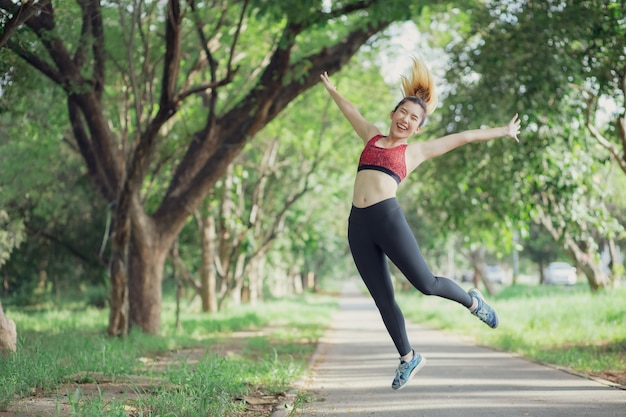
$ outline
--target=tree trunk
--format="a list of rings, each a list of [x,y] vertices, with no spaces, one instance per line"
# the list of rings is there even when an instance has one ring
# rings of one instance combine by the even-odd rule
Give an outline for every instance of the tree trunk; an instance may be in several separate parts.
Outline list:
[[[539,222],[552,236],[557,241],[562,240],[567,250],[578,268],[582,270],[586,276],[592,292],[609,286],[609,277],[602,271],[602,267],[598,261],[599,257],[594,254],[589,254],[590,249],[583,250],[580,244],[573,239],[567,231],[557,230],[554,226],[551,218],[542,211],[539,211]],[[584,242],[582,243],[588,248],[594,247],[594,245]]]
[[[152,220],[145,215],[141,221],[134,216],[133,230],[130,247],[128,268],[129,272],[129,298],[131,302],[129,315],[131,324],[139,326],[145,333],[158,334],[160,330],[160,318],[162,295],[162,280],[164,264],[171,244],[166,244],[165,236],[160,238],[154,231]],[[168,240],[174,241],[175,236]]]
[[[125,337],[128,333],[129,327],[129,304],[128,281],[128,239],[130,227],[128,220],[120,222],[118,217],[113,233],[111,247],[111,258],[109,268],[111,285],[110,308],[108,334],[111,336]]]
[[[160,319],[163,270],[168,251],[177,234],[165,235],[161,232],[157,233],[153,220],[144,213],[137,197],[131,197],[128,201],[124,199],[120,201],[116,215],[116,224],[112,246],[112,260],[110,269],[112,283],[111,310],[108,334],[118,336],[126,336],[131,325],[139,326],[145,333],[158,334],[160,327]]]
[[[540,262],[539,264],[540,274],[539,284],[542,285],[545,283],[545,268],[546,266],[544,262]]]
[[[1,302],[0,303],[0,354],[6,356],[10,353],[16,351],[16,345],[17,337],[16,326],[13,320],[7,318],[4,314]]]
[[[212,214],[205,217],[199,215],[199,222],[200,228],[202,253],[201,276],[201,287],[202,311],[214,313],[218,311],[216,288],[215,256],[217,256],[215,249],[215,242],[216,238],[215,227],[215,219]]]
[[[567,235],[566,235],[564,239],[566,247],[576,264],[583,272],[587,278],[589,284],[592,291],[596,291],[600,289],[609,287],[610,285],[609,277],[604,272],[601,265],[597,260],[600,258],[594,254],[589,254],[581,249],[580,245]],[[592,247],[591,245],[587,245],[587,247]]]
[[[249,301],[251,305],[256,305],[259,301],[263,299],[263,276],[265,271],[266,263],[266,256],[261,256],[254,259],[252,268],[248,268],[250,269],[248,276],[250,297]]]
[[[552,223],[552,219],[541,211],[539,214],[539,222],[552,236],[557,243],[561,238],[564,243],[566,248],[577,267],[581,269],[585,275],[592,291],[596,291],[602,288],[608,288],[609,280],[606,274],[602,271],[602,267],[598,262],[599,256],[589,255],[589,249],[585,251],[581,247],[566,231],[560,231],[556,229]],[[584,243],[587,248],[591,248],[595,246],[589,243]]]
[[[229,275],[230,282],[228,285],[229,289],[229,297],[233,305],[237,306],[241,304],[241,298],[244,280],[244,276],[246,260],[246,257],[245,253],[240,253],[237,257],[234,270],[231,275]]]
[[[485,252],[486,251],[484,246],[481,246],[476,249],[469,252],[469,257],[474,269],[473,283],[475,287],[479,286],[481,280],[485,286],[487,293],[491,295],[495,293],[492,283],[487,279],[486,269]]]
[[[180,312],[180,305],[183,294],[183,281],[182,281],[178,263],[174,261],[176,257],[179,258],[178,241],[176,241],[172,248],[172,260],[173,258],[172,266],[173,274],[176,285],[176,315],[175,313],[176,328],[179,329],[181,328]]]
[[[623,269],[623,266],[621,262],[617,246],[615,243],[614,239],[609,239],[607,244],[610,258],[609,264],[610,274],[610,279],[614,287],[618,286],[620,282]]]
[[[303,294],[304,291],[303,286],[302,275],[302,271],[298,269],[294,269],[296,270],[291,270],[293,292],[298,295]]]

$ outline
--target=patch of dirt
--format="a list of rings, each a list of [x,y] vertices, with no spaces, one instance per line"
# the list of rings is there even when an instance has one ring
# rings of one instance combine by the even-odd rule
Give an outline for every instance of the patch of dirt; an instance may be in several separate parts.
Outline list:
[[[82,398],[102,398],[104,404],[114,400],[132,401],[155,390],[159,384],[165,383],[155,378],[148,378],[140,376],[127,376],[114,381],[96,373],[83,373],[73,376],[74,381],[58,387],[55,392],[34,391],[31,396],[19,399],[11,404],[9,410],[0,412],[1,417],[34,417],[63,416],[70,415],[74,409],[72,404],[76,405]]]
[[[269,417],[275,406],[286,398],[286,394],[282,393],[275,395],[269,395],[257,390],[255,390],[239,400],[244,400],[246,405],[246,409],[242,411],[234,417]]]
[[[619,385],[626,388],[626,371],[620,372],[606,371],[602,372],[592,375],[597,377],[611,382]]]
[[[34,390],[30,396],[14,400],[6,411],[0,411],[0,417],[36,417],[69,416],[73,414],[79,401],[88,398],[100,398],[103,404],[124,401],[126,412],[129,417],[146,415],[146,410],[138,410],[132,403],[141,397],[155,392],[169,382],[161,378],[136,375],[119,376],[115,378],[94,372],[85,372],[68,377],[67,383],[56,388],[54,392]],[[241,356],[248,338],[267,334],[267,330],[250,332],[246,331],[234,333],[226,340],[211,345],[209,349],[187,349],[172,351],[167,354],[149,358],[139,358],[139,366],[144,370],[156,372],[163,371],[173,364],[184,362],[190,365],[196,364],[209,353],[227,357]],[[238,401],[245,401],[246,409],[230,417],[269,417],[275,406],[286,397],[285,393],[269,395],[254,387],[246,397],[234,399]]]
[[[69,416],[75,414],[75,407],[71,404],[77,404],[80,398],[101,398],[104,404],[114,401],[124,400],[125,407],[128,417],[146,415],[146,410],[140,410],[131,404],[142,396],[148,395],[156,389],[156,385],[133,381],[134,377],[125,382],[105,382],[101,381],[76,384],[67,384],[60,387],[55,393],[45,392],[34,393],[29,397],[20,399],[11,404],[9,410],[0,412],[0,417],[36,417]],[[269,417],[275,406],[286,397],[284,393],[269,395],[257,390],[253,390],[245,397],[235,399],[239,401],[245,401],[246,409],[230,417]]]

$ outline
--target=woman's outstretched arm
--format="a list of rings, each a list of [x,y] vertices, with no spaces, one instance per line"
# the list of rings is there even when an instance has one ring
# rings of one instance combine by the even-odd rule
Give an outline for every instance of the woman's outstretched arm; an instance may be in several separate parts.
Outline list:
[[[407,150],[410,154],[412,164],[414,168],[422,162],[436,157],[461,146],[469,143],[485,141],[501,137],[510,137],[519,142],[518,135],[520,132],[520,122],[517,113],[507,125],[493,128],[469,130],[444,136],[440,138],[425,142],[419,142],[411,144]]]
[[[346,118],[350,123],[357,134],[363,141],[365,143],[374,136],[380,134],[380,132],[378,128],[364,119],[354,104],[339,94],[336,88],[331,82],[326,72],[320,75],[320,76],[326,89]]]

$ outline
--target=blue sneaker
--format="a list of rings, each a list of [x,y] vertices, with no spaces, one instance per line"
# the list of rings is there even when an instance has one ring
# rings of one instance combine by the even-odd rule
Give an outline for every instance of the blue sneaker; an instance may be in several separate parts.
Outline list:
[[[477,300],[477,306],[471,313],[479,318],[484,322],[491,328],[496,328],[499,322],[497,314],[493,308],[485,302],[484,298],[478,289],[474,288],[468,291],[469,295],[474,299]]]
[[[392,389],[397,390],[402,389],[416,373],[425,365],[426,359],[422,355],[417,353],[413,349],[413,358],[408,361],[401,360],[400,364],[396,371],[396,375],[392,383]]]

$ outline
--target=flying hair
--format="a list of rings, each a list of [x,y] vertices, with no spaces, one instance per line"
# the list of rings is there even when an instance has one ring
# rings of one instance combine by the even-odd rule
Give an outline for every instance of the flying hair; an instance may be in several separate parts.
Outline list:
[[[410,77],[402,76],[402,89],[405,98],[410,97],[416,97],[424,102],[427,114],[431,114],[435,109],[437,105],[437,98],[435,92],[434,80],[430,71],[425,62],[421,58],[412,57],[413,64],[411,70]]]

